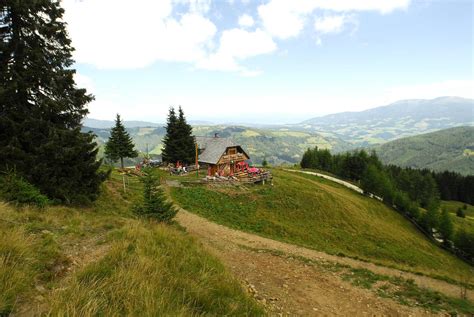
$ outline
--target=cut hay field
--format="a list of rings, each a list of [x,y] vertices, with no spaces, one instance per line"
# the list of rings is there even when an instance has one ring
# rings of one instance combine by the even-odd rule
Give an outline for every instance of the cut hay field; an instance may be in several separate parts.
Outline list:
[[[193,186],[172,188],[171,194],[175,202],[185,209],[216,222],[233,228],[258,234],[263,236],[338,255],[344,255],[404,270],[450,280],[459,280],[460,276],[470,274],[470,266],[433,244],[415,229],[413,225],[395,211],[378,201],[360,195],[338,184],[310,175],[301,175],[274,169],[274,186],[209,187]]]
[[[120,175],[113,174],[111,179],[105,183],[100,199],[88,208],[61,206],[52,206],[41,210],[31,207],[17,207],[0,201],[0,316],[16,315],[37,316],[41,315],[64,316],[182,316],[263,315],[264,311],[243,289],[241,285],[216,258],[210,255],[178,225],[164,225],[137,219],[130,213],[130,205],[137,197],[141,187],[136,178],[132,178],[127,193],[123,193]]]

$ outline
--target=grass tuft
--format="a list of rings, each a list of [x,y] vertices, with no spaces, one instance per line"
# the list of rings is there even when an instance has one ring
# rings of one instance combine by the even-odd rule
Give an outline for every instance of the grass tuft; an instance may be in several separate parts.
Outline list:
[[[101,261],[92,264],[77,273],[67,288],[53,293],[50,299],[51,305],[50,315],[88,314],[95,315],[184,315],[262,315],[263,311],[242,290],[241,286],[230,276],[216,259],[203,253],[193,240],[163,225],[152,224],[144,225],[136,220],[121,229],[120,233],[114,232],[111,250]]]

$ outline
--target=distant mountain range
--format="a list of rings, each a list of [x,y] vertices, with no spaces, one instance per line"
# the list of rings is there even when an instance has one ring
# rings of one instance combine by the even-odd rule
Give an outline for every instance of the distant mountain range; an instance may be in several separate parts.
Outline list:
[[[265,157],[272,164],[299,162],[304,151],[309,147],[329,148],[334,153],[362,147],[372,147],[396,139],[458,126],[474,126],[474,100],[455,97],[441,97],[431,100],[404,100],[385,106],[359,112],[348,112],[313,118],[296,125],[263,125],[248,127],[237,125],[214,125],[205,121],[190,121],[196,136],[211,136],[217,133],[222,137],[231,137],[244,146],[257,164]],[[448,168],[452,159],[456,163],[450,168],[463,173],[471,173],[472,156],[463,156],[464,150],[470,149],[465,136],[442,131],[438,134],[428,134],[419,138],[401,140],[378,148],[379,154],[385,162],[407,166],[432,168],[439,170]],[[151,154],[161,154],[162,140],[165,134],[164,123],[156,123],[140,121],[125,121],[124,123],[133,138],[138,150],[144,152],[148,149]],[[85,118],[84,123],[84,131],[92,130],[98,137],[97,139],[100,145],[107,140],[110,128],[114,125],[114,121],[100,120]],[[443,146],[430,143],[430,137],[435,137]]]
[[[90,128],[99,129],[109,129],[115,125],[115,121],[111,120],[101,120],[89,118],[85,118],[83,121],[83,125]],[[165,126],[165,123],[157,123],[142,121],[124,121],[123,123],[126,128],[154,127],[161,127]],[[208,121],[196,120],[191,120],[189,124],[196,125],[212,125],[213,123]]]
[[[115,124],[115,121],[111,120],[101,120],[89,118],[85,118],[83,121],[83,125],[90,128],[97,129],[108,129],[112,128]],[[141,121],[124,121],[123,123],[126,128],[145,127],[156,127],[163,126],[163,124]]]
[[[376,152],[384,163],[397,165],[402,167],[427,168],[436,171],[441,171],[448,170],[467,175],[474,175],[474,127],[457,127],[434,132],[400,139],[389,142],[375,148]]]
[[[384,106],[359,112],[345,112],[309,119],[296,126],[311,131],[322,131],[332,133],[337,137],[359,146],[365,146],[373,144],[380,144],[393,139],[459,126],[465,126],[474,125],[474,100],[456,97],[441,97],[430,100],[403,100]]]

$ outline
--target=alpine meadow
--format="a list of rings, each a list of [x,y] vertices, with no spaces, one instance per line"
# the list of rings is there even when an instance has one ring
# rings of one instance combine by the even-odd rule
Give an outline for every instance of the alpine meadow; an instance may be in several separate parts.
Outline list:
[[[474,88],[472,30],[474,3],[467,1],[362,0],[358,1],[206,0],[137,0],[132,3],[124,0],[1,0],[0,5],[0,316],[441,316],[474,316]]]

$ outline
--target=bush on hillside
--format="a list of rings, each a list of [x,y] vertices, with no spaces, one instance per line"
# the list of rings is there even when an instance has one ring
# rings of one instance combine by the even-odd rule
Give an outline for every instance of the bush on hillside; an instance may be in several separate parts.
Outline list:
[[[454,243],[455,247],[462,251],[465,255],[472,260],[474,260],[474,233],[468,232],[464,229],[462,229],[458,231],[454,237]]]
[[[154,219],[160,222],[170,222],[175,216],[178,210],[169,202],[168,202],[165,194],[162,188],[160,187],[156,176],[152,174],[151,170],[146,170],[145,173],[141,180],[144,186],[143,191],[143,201],[137,204],[132,207],[133,212],[141,216]]]
[[[36,187],[25,180],[21,177],[17,175],[14,171],[9,171],[4,174],[0,179],[0,194],[1,198],[5,200],[10,202],[14,202],[20,204],[28,204],[35,205],[41,208],[45,207],[50,202],[48,198],[39,191]]]
[[[465,213],[463,209],[462,208],[458,208],[457,212],[456,213],[457,216],[463,218],[465,218]]]

